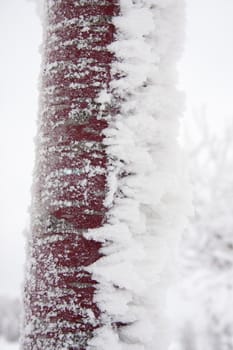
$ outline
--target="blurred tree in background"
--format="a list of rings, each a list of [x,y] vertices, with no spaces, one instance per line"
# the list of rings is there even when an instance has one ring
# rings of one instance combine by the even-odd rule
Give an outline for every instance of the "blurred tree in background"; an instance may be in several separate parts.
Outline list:
[[[232,310],[233,290],[233,181],[233,141],[232,137],[233,127],[230,123],[224,127],[223,132],[211,132],[211,126],[207,123],[205,109],[201,109],[193,118],[194,125],[192,131],[192,135],[186,131],[187,140],[186,144],[190,146],[189,155],[191,169],[190,169],[193,185],[195,215],[192,220],[190,233],[183,239],[181,247],[181,267],[183,271],[184,280],[178,294],[178,307],[183,309],[178,320],[177,335],[179,339],[179,349],[184,350],[229,350],[233,349],[233,314]]]
[[[14,342],[18,340],[19,334],[19,326],[20,312],[21,308],[20,303],[18,299],[10,299],[7,297],[2,297],[4,296],[0,297],[0,336],[4,337],[5,339],[6,340],[10,342]]]

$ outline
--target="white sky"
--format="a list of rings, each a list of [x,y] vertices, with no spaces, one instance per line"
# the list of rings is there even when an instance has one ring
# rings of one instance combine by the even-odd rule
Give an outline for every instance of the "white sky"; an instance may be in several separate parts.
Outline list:
[[[33,143],[32,139],[35,133],[35,125],[37,105],[37,86],[40,58],[38,51],[38,45],[40,41],[41,30],[39,21],[35,14],[34,5],[25,0],[0,0],[0,45],[1,49],[0,60],[0,182],[0,295],[6,293],[12,295],[19,295],[19,288],[22,278],[22,264],[24,253],[24,241],[21,235],[27,221],[27,211],[30,201],[31,174],[33,165]]]
[[[41,30],[39,20],[36,16],[34,6],[26,0],[0,0],[0,43],[1,47],[0,62],[0,181],[0,294],[18,295],[23,273],[24,243],[22,232],[27,223],[27,209],[30,203],[31,174],[33,166],[33,137],[35,133],[35,124],[37,109],[37,85],[40,63],[38,49],[41,39]],[[180,71],[181,85],[187,95],[187,117],[191,114],[192,108],[207,104],[208,116],[211,124],[219,128],[225,119],[233,114],[233,101],[232,97],[233,85],[233,0],[187,0],[187,37],[185,53],[180,64]]]
[[[233,110],[233,95],[232,97],[233,86],[233,0],[187,0],[187,20],[186,49],[180,65],[180,75],[182,87],[186,92],[187,96],[187,110],[186,115],[190,115],[193,107],[198,107],[205,103],[209,119],[213,127],[218,128],[223,122],[224,118],[232,118]]]

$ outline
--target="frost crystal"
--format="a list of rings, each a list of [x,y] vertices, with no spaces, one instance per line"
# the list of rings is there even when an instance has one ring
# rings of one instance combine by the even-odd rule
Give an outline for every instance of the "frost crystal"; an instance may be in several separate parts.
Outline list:
[[[104,256],[87,269],[99,283],[95,299],[102,312],[103,326],[96,333],[96,337],[89,342],[90,349],[107,350],[131,349],[154,350],[167,349],[169,340],[165,309],[166,291],[172,272],[178,239],[186,224],[187,217],[191,211],[188,183],[177,141],[180,117],[183,108],[182,95],[176,88],[176,75],[175,64],[180,52],[182,38],[184,4],[182,0],[158,1],[127,1],[120,1],[121,15],[112,19],[117,31],[116,39],[109,47],[116,57],[116,61],[112,64],[112,80],[109,88],[100,94],[100,103],[118,103],[119,108],[117,114],[107,116],[108,128],[104,131],[108,157],[108,193],[104,203],[109,207],[107,224],[101,228],[88,231],[84,236],[104,243],[101,250]]]

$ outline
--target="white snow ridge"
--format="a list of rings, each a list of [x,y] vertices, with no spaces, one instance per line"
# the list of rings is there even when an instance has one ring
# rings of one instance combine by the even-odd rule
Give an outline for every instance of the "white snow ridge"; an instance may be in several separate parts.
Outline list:
[[[190,194],[186,173],[183,168],[181,152],[177,140],[179,129],[179,120],[183,110],[183,96],[176,88],[176,62],[179,57],[183,42],[184,0],[120,0],[121,14],[113,20],[117,30],[117,38],[109,48],[115,55],[116,59],[112,66],[112,77],[121,75],[121,79],[113,79],[109,91],[103,91],[98,100],[103,104],[113,101],[120,101],[120,111],[117,115],[107,117],[110,126],[105,130],[105,140],[109,160],[108,193],[105,204],[109,208],[108,223],[101,228],[87,231],[86,237],[103,242],[102,252],[104,256],[88,269],[99,283],[95,299],[103,314],[103,327],[96,331],[96,335],[89,343],[89,350],[162,350],[168,348],[169,338],[165,310],[166,290],[172,273],[177,243],[187,223],[187,216],[191,213]]]

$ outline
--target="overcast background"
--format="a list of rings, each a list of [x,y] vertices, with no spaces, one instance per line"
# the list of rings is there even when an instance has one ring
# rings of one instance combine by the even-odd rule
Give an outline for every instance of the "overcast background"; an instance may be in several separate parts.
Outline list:
[[[31,176],[33,165],[33,138],[35,134],[35,124],[37,112],[37,85],[40,66],[40,57],[38,47],[41,41],[41,26],[35,12],[35,6],[28,0],[0,0],[0,123],[0,285],[0,295],[18,296],[20,292],[20,286],[22,282],[24,254],[24,238],[22,233],[27,225],[28,219],[27,209],[30,203],[30,196]],[[187,102],[186,117],[191,118],[193,109],[205,104],[207,108],[207,115],[211,128],[219,130],[226,119],[232,118],[233,106],[232,98],[233,84],[233,0],[187,0],[187,30],[185,52],[179,66],[180,72],[180,85],[187,95]]]

